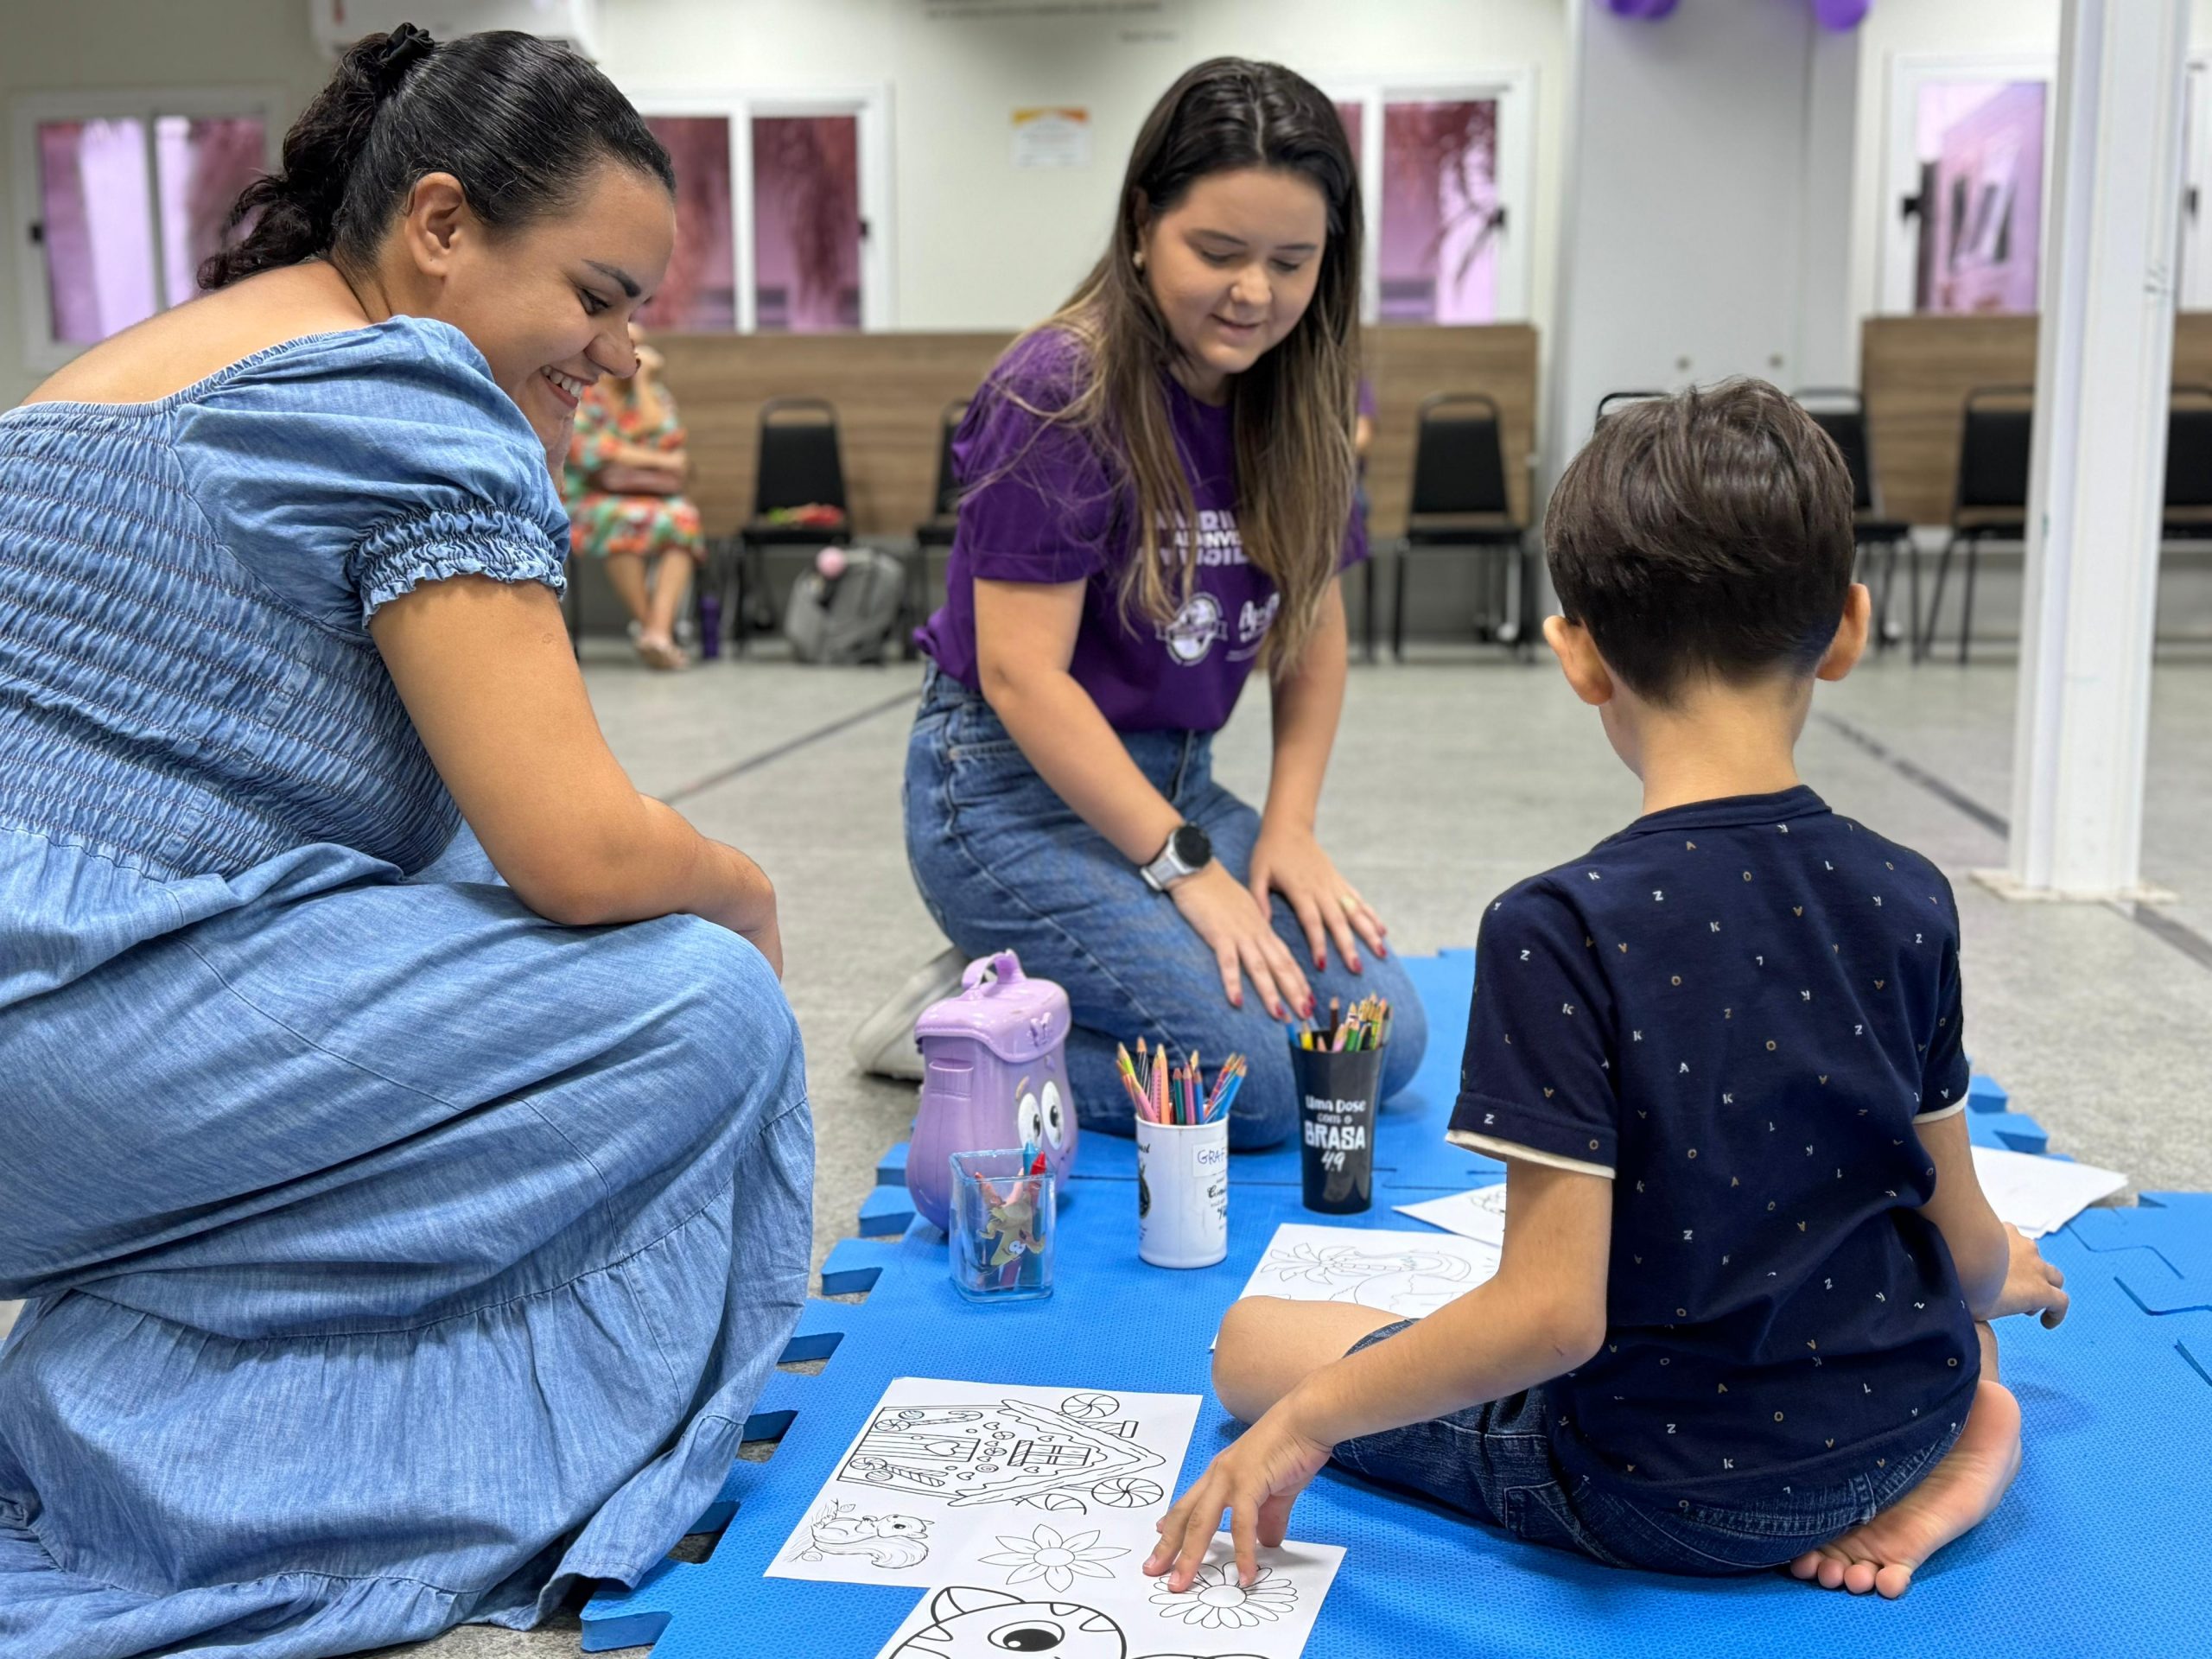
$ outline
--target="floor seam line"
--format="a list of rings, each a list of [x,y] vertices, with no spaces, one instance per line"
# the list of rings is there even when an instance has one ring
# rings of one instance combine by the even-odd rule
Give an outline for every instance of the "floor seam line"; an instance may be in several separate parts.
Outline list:
[[[1877,760],[1996,835],[2010,839],[2009,818],[1980,804],[1891,749],[1868,733],[1829,711],[1818,710],[1820,721]],[[2212,941],[2185,924],[2148,904],[2107,901],[2105,907],[2151,934],[2206,969],[2212,972]]]
[[[885,699],[734,763],[658,798],[664,805],[675,805],[894,709],[919,700],[919,687]]]

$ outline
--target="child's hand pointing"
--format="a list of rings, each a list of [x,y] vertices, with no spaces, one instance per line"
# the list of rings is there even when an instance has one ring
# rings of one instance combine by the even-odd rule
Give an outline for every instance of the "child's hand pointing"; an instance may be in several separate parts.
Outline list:
[[[1201,1478],[1158,1523],[1161,1541],[1143,1566],[1147,1575],[1168,1574],[1168,1589],[1179,1592],[1188,1588],[1204,1561],[1224,1510],[1229,1511],[1239,1585],[1249,1586],[1256,1579],[1256,1546],[1278,1547],[1286,1536],[1291,1509],[1300,1493],[1327,1461],[1332,1451],[1293,1427],[1281,1402],[1213,1460]]]

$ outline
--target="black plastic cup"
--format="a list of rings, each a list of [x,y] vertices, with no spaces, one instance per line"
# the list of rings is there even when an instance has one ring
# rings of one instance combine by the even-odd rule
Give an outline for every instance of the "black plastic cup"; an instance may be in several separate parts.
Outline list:
[[[1371,1205],[1376,1101],[1382,1070],[1384,1048],[1349,1052],[1307,1050],[1293,1044],[1291,1056],[1300,1102],[1300,1170],[1304,1207],[1323,1214],[1351,1214],[1366,1211]]]

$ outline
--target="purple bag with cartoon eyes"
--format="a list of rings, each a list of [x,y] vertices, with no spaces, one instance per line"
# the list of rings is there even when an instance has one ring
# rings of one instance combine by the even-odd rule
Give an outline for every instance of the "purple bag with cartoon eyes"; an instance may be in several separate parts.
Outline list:
[[[950,1181],[949,1159],[954,1153],[1039,1146],[1057,1180],[1071,1173],[1079,1131],[1064,1053],[1071,1019],[1069,998],[1058,983],[1024,976],[1016,954],[1010,950],[970,963],[963,974],[962,992],[931,1005],[916,1021],[915,1033],[925,1068],[909,1151],[906,1184],[919,1213],[942,1230],[947,1223]]]

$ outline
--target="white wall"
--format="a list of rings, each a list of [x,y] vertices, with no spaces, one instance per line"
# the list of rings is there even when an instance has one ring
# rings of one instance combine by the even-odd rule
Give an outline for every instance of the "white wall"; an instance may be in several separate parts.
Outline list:
[[[1850,320],[1837,270],[1845,257],[1853,78],[1858,60],[1850,42],[1817,29],[1808,10],[1759,0],[1703,0],[1656,25],[1587,7],[1572,22],[1569,192],[1562,213],[1564,279],[1558,302],[1545,474],[1552,477],[1589,431],[1598,400],[1611,391],[1670,388],[1745,372],[1789,385],[1836,381]]]
[[[1429,80],[1502,67],[1535,70],[1536,199],[1516,235],[1531,238],[1531,291],[1540,328],[1548,320],[1554,248],[1565,0],[1398,0],[1349,10],[1336,0],[1167,0],[1155,16],[1017,16],[933,18],[928,0],[604,0],[603,62],[633,94],[755,86],[799,88],[886,82],[893,86],[898,326],[918,329],[1014,328],[1054,309],[1105,245],[1122,170],[1139,125],[1161,92],[1192,62],[1230,53],[1281,60],[1322,84],[1404,76]],[[1093,165],[1080,171],[1017,170],[1011,163],[1009,117],[1017,106],[1085,105],[1095,127]]]
[[[932,18],[931,0],[603,0],[601,48],[607,69],[630,92],[890,86],[892,95],[897,325],[916,329],[1014,329],[1053,309],[1104,245],[1122,168],[1137,128],[1160,92],[1190,63],[1223,52],[1279,59],[1325,83],[1408,76],[1429,81],[1484,69],[1533,68],[1536,104],[1534,200],[1512,232],[1530,248],[1534,321],[1548,332],[1556,230],[1566,0],[1394,0],[1348,9],[1335,0],[1165,0],[1156,14]],[[328,73],[309,38],[304,0],[77,0],[39,8],[35,29],[14,31],[0,57],[0,99],[21,92],[140,86],[282,86],[296,111]],[[1014,107],[1064,103],[1089,106],[1096,130],[1094,164],[1083,171],[1019,170],[1011,166],[1009,123]],[[22,364],[13,251],[0,258],[0,408],[21,397],[40,378]],[[11,133],[0,120],[0,190],[12,179]],[[22,215],[10,213],[10,242]]]

